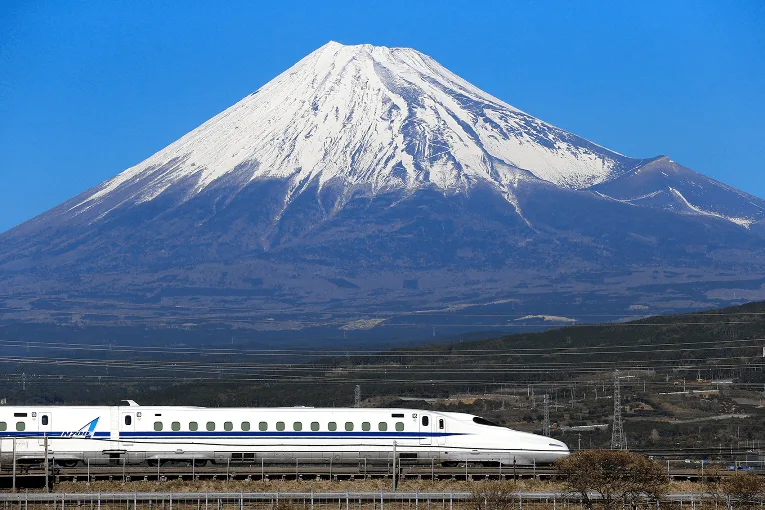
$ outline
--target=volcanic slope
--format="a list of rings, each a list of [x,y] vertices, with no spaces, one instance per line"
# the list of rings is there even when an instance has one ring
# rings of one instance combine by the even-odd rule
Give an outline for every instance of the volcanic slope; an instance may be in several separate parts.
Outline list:
[[[0,311],[4,320],[166,324],[216,322],[259,328],[293,329],[311,326],[352,329],[413,324],[457,329],[515,324],[514,316],[612,317],[630,313],[697,309],[765,297],[765,202],[687,169],[665,157],[638,159],[626,157],[535,118],[482,91],[416,50],[330,42],[233,106],[134,167],[0,236]],[[447,319],[432,312],[451,311]]]

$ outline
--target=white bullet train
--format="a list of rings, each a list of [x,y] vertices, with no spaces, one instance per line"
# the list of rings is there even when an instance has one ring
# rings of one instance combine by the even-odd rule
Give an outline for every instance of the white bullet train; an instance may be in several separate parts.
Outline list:
[[[73,466],[80,462],[134,464],[146,462],[152,465],[171,461],[224,463],[330,462],[385,461],[392,458],[394,447],[398,458],[409,462],[438,463],[448,466],[463,462],[512,465],[547,464],[570,453],[565,443],[550,438],[501,427],[479,417],[467,414],[408,409],[332,408],[293,407],[289,408],[225,408],[142,406],[127,400],[128,406],[0,406],[0,463],[7,466],[15,455],[17,463],[38,463],[45,457],[46,441],[48,459],[61,466]]]

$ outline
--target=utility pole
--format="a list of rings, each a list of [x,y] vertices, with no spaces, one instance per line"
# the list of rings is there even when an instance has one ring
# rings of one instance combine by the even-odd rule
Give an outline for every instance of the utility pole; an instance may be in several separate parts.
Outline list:
[[[50,469],[49,471],[48,450],[48,438],[47,433],[45,433],[44,440],[44,446],[45,452],[44,457],[45,479],[45,493],[49,492],[49,477]]]
[[[549,437],[551,433],[550,417],[549,412],[549,398],[548,394],[544,394],[544,405],[543,424],[543,428],[542,435]]]
[[[359,408],[361,407],[361,389],[360,385],[356,385],[354,391],[354,407]]]
[[[393,451],[392,468],[393,466],[392,473],[392,490],[395,492],[397,488],[397,460],[396,445],[397,447],[396,441],[393,441]]]
[[[617,369],[614,374],[614,394],[613,398],[614,402],[614,415],[612,431],[611,449],[616,450],[627,450],[626,440],[623,427],[621,408],[621,401],[620,388],[619,373]]]
[[[12,437],[12,451],[13,449],[12,458],[12,492],[15,493],[16,491],[16,458],[17,454],[16,441],[16,437]]]

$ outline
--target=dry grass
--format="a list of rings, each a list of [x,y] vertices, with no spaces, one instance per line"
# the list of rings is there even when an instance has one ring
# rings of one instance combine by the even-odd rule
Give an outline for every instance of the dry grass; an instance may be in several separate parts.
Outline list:
[[[329,480],[255,480],[251,481],[241,480],[203,480],[195,481],[171,479],[163,482],[151,481],[99,481],[88,484],[87,482],[63,482],[55,485],[55,491],[68,493],[87,492],[206,492],[311,492],[375,491],[391,491],[391,479],[333,481]],[[438,492],[445,491],[474,491],[480,482],[469,482],[448,479],[439,481],[421,480],[402,480],[398,487],[402,491]],[[562,491],[561,483],[533,480],[500,482],[507,491],[517,492],[518,490],[533,492]]]
[[[133,481],[124,483],[120,481],[76,482],[63,482],[56,485],[54,491],[67,493],[92,492],[231,492],[311,492],[379,491],[387,491],[391,489],[391,479],[332,481],[334,480],[251,480],[201,480],[197,481],[170,479],[162,482],[152,481]],[[398,488],[403,491],[438,492],[447,491],[476,491],[482,482],[470,482],[449,479],[440,481],[420,480],[402,480]],[[557,481],[524,480],[500,482],[508,492],[566,492],[563,484]],[[709,486],[694,482],[676,481],[670,484],[669,492],[703,493],[709,491]]]

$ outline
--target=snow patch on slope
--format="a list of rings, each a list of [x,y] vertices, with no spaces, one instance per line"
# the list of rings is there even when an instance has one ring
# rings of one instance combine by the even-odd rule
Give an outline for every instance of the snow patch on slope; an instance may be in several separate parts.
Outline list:
[[[742,218],[726,216],[721,214],[704,210],[692,204],[685,198],[681,192],[674,188],[670,187],[669,189],[672,194],[682,201],[685,206],[697,214],[720,218],[744,227],[744,228],[749,229],[751,225],[754,221],[747,218]]]
[[[537,320],[541,320],[547,322],[570,323],[574,323],[578,321],[576,319],[562,316],[548,315],[528,315],[515,319],[516,321]]]

